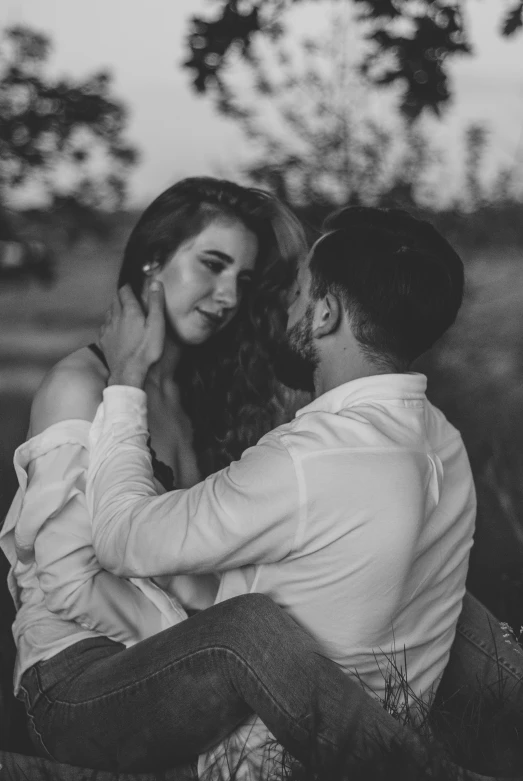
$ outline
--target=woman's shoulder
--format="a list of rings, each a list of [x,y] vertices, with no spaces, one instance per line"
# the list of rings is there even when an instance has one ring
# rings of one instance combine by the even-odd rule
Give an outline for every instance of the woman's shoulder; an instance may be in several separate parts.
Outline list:
[[[96,356],[87,348],[80,349],[60,360],[45,376],[34,397],[32,403],[28,438],[34,437],[52,425],[65,420],[78,419],[91,422],[101,401],[107,378],[107,371]]]

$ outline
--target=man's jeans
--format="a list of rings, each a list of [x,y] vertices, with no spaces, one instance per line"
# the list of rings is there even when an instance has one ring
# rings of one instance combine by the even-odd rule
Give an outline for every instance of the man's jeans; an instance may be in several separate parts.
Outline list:
[[[382,745],[401,740],[423,762],[423,750],[416,736],[392,717],[353,680],[320,653],[314,641],[293,620],[263,595],[252,594],[226,601],[128,649],[104,638],[82,641],[25,672],[22,691],[36,748],[43,756],[68,764],[117,771],[149,771],[180,766],[178,778],[194,778],[195,757],[222,739],[255,710],[276,737],[297,759],[308,762],[313,739],[322,762],[348,743],[359,756],[372,749],[369,740],[379,734]],[[521,709],[523,654],[516,642],[505,636],[498,622],[471,595],[467,595],[449,665],[442,682],[445,691],[458,690],[473,694],[481,683],[499,682],[500,674],[508,680],[507,693]]]

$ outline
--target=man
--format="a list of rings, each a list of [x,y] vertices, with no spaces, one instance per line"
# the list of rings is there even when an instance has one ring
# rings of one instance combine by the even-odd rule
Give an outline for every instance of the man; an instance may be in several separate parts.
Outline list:
[[[219,572],[222,578],[216,602],[256,591],[268,595],[310,633],[326,654],[379,698],[402,697],[395,707],[400,711],[421,700],[429,705],[448,659],[463,598],[475,517],[475,495],[470,467],[461,436],[425,397],[426,377],[408,371],[412,361],[432,346],[454,321],[463,297],[463,265],[457,254],[433,227],[402,212],[360,208],[343,210],[329,221],[326,232],[300,264],[289,302],[287,343],[281,357],[282,379],[295,386],[313,390],[314,400],[289,423],[269,433],[239,461],[192,488],[156,497],[146,446],[147,418],[143,386],[148,369],[161,353],[163,320],[161,291],[153,293],[147,323],[128,290],[120,292],[123,306],[114,308],[101,340],[112,374],[92,430],[92,448],[87,493],[93,516],[93,544],[102,566],[121,576],[159,576],[169,574]]]

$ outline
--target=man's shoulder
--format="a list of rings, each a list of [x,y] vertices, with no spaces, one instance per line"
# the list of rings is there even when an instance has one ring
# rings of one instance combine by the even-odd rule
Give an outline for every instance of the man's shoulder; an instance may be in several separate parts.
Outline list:
[[[291,458],[300,458],[318,451],[324,451],[334,448],[345,449],[359,446],[364,439],[359,430],[362,424],[357,415],[351,416],[351,420],[318,410],[296,415],[293,419],[279,426],[268,433],[260,440],[259,444],[272,442],[276,446],[287,451]]]
[[[399,422],[396,418],[392,430],[388,416],[379,410],[376,415],[373,406],[366,405],[343,409],[338,415],[320,410],[312,410],[298,415],[293,419],[275,429],[265,436],[277,440],[293,455],[333,449],[338,450],[364,450],[375,449],[394,450],[398,444],[405,444],[401,435],[396,443],[397,427]],[[407,425],[407,440],[414,449],[424,448],[427,442],[432,451],[445,451],[448,447],[451,451],[466,450],[460,431],[450,422],[442,411],[426,399],[424,403],[425,415],[424,433],[416,448],[412,440],[413,433]]]
[[[448,419],[443,411],[427,400],[425,408],[425,415],[428,434],[431,442],[436,448],[443,448],[450,445],[464,446],[461,433]]]

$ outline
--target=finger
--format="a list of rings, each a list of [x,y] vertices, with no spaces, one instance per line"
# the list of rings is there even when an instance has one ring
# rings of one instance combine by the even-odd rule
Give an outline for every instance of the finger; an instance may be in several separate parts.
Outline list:
[[[113,319],[115,315],[115,301],[113,300],[110,305],[105,312],[104,319],[104,327],[106,327],[110,324]]]
[[[164,301],[164,287],[161,281],[156,279],[151,282],[149,286],[148,297],[153,306],[158,307],[160,306],[163,311]]]
[[[127,307],[131,308],[134,306],[140,308],[138,302],[131,289],[130,285],[126,284],[118,290],[118,295],[119,301],[122,307]]]
[[[150,328],[162,330],[165,322],[164,317],[164,309],[165,303],[164,288],[161,282],[157,280],[154,280],[149,287],[148,296],[148,305],[147,326]]]
[[[115,315],[119,312],[121,308],[121,304],[119,299],[119,295],[118,291],[113,297],[110,305],[106,313],[106,317],[110,315]]]
[[[164,307],[164,288],[162,283],[158,280],[153,280],[149,286],[148,297],[148,319],[157,319],[161,316],[163,321]]]
[[[114,298],[109,309],[107,310],[105,320],[106,324],[108,324],[112,321],[117,318],[121,310],[121,306],[118,298]]]
[[[123,307],[125,302],[125,294],[124,290],[126,286],[123,286],[117,290],[116,299],[118,300],[119,304],[119,305]]]

